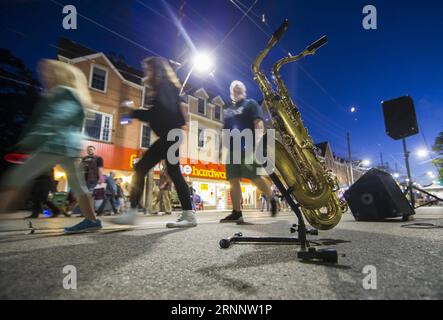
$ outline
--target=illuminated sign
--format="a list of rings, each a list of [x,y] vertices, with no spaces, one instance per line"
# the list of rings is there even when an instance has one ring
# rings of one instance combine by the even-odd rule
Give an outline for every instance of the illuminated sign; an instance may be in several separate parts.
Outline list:
[[[131,154],[130,157],[130,167],[133,168],[136,163],[140,160],[136,154]]]
[[[201,184],[200,186],[200,190],[207,191],[209,188],[208,184]]]
[[[183,175],[194,177],[208,178],[213,179],[217,179],[226,180],[226,172],[224,171],[215,170],[214,168],[208,169],[204,168],[200,168],[196,166],[192,165],[182,165],[181,167]]]

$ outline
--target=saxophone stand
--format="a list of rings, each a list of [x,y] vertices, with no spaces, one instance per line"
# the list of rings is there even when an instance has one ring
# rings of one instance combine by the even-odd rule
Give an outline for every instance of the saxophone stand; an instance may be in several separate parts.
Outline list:
[[[303,261],[309,262],[312,261],[319,261],[325,263],[338,263],[338,255],[336,250],[332,249],[317,249],[313,247],[310,247],[309,242],[307,239],[307,233],[314,236],[318,235],[318,230],[314,229],[307,229],[305,223],[302,213],[300,211],[299,205],[295,203],[291,195],[293,190],[290,188],[286,189],[277,175],[274,172],[270,177],[285,199],[297,217],[299,225],[295,224],[289,229],[291,233],[298,232],[298,237],[244,237],[241,232],[238,232],[233,236],[227,239],[220,240],[219,244],[222,249],[227,249],[234,243],[268,243],[285,245],[290,244],[300,245],[300,249],[297,253],[297,258]]]

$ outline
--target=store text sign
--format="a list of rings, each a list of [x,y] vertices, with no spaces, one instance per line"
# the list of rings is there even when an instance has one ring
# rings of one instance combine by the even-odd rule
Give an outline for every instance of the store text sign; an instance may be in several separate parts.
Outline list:
[[[181,165],[182,173],[186,176],[205,178],[214,179],[221,179],[226,180],[226,172],[224,171],[215,170],[214,168],[206,169],[208,168],[198,168],[197,166],[191,165]]]

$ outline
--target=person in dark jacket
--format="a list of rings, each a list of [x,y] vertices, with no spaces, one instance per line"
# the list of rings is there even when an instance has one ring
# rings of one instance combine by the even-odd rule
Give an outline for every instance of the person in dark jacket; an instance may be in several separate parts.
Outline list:
[[[115,175],[115,173],[114,172],[110,172],[110,174],[103,179],[105,179],[106,187],[103,201],[99,208],[97,210],[97,214],[99,215],[103,214],[107,204],[108,203],[110,204],[113,214],[118,214],[118,211],[116,207],[115,200],[117,196],[117,185],[114,179]]]
[[[242,204],[241,179],[244,178],[251,180],[266,197],[270,200],[272,217],[277,214],[277,204],[272,194],[271,183],[268,178],[257,174],[257,170],[260,166],[256,162],[254,158],[254,152],[251,152],[248,156],[247,147],[244,143],[237,147],[230,143],[230,152],[228,161],[226,165],[226,175],[230,185],[230,192],[233,208],[232,213],[219,221],[222,223],[240,223],[244,222],[242,212]],[[235,80],[230,84],[230,95],[232,103],[229,107],[224,110],[224,129],[232,130],[237,129],[238,131],[249,130],[253,133],[253,137],[255,137],[255,130],[265,130],[262,111],[256,100],[246,98],[246,87],[242,82]],[[233,163],[232,154],[235,151],[240,152],[240,163]],[[252,160],[249,165],[247,160]],[[247,159],[250,155],[253,159]],[[254,144],[252,150],[254,150]]]
[[[104,180],[103,176],[103,170],[104,162],[102,157],[96,155],[95,147],[91,145],[87,147],[87,155],[82,158],[82,164],[85,175],[86,184],[91,193],[99,182]]]
[[[91,100],[85,75],[77,67],[55,60],[42,60],[39,65],[39,74],[45,89],[46,93],[34,110],[27,130],[18,144],[18,149],[33,153],[24,163],[8,173],[2,182],[2,191],[0,195],[0,212],[5,212],[13,201],[19,196],[25,184],[45,172],[56,164],[60,164],[67,174],[68,182],[72,190],[78,197],[78,202],[85,219],[77,225],[65,229],[65,233],[71,233],[95,231],[102,228],[101,221],[96,218],[92,205],[92,199],[86,184],[82,171],[78,167],[78,160],[82,146],[82,129],[85,116],[84,107],[93,105]]]
[[[134,118],[144,122],[148,122],[155,133],[159,138],[145,153],[139,161],[134,165],[135,175],[133,178],[130,198],[131,208],[127,213],[115,222],[119,224],[134,224],[137,213],[137,205],[141,197],[143,191],[145,175],[161,160],[165,160],[168,174],[175,186],[182,206],[182,213],[178,221],[166,224],[168,228],[185,227],[193,227],[197,225],[195,216],[195,212],[192,208],[190,198],[189,189],[181,172],[179,161],[172,163],[168,158],[168,151],[170,147],[176,144],[176,141],[168,141],[168,134],[171,130],[180,129],[187,124],[181,109],[181,103],[179,95],[179,91],[181,86],[174,71],[166,60],[160,57],[151,57],[143,60],[143,66],[145,74],[145,83],[149,89],[150,102],[151,108],[134,110],[128,107],[123,107],[122,118]],[[178,149],[175,155],[178,161]]]
[[[50,209],[53,218],[59,215],[60,211],[54,203],[48,199],[49,193],[53,193],[56,192],[56,184],[54,180],[54,171],[52,167],[48,172],[36,178],[33,186],[31,192],[32,210],[32,214],[25,219],[31,219],[39,217],[43,210],[43,204]]]

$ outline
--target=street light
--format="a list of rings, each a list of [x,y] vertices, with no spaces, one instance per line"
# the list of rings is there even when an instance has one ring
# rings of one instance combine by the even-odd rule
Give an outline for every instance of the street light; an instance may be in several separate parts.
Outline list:
[[[428,173],[427,171],[427,175],[431,178],[435,178],[435,176],[433,172],[429,171]]]
[[[369,167],[371,165],[371,161],[367,159],[366,159],[362,161],[362,165],[366,167]]]
[[[211,70],[214,64],[213,61],[212,57],[206,53],[199,53],[194,56],[193,63],[193,68],[195,68],[198,72],[203,73],[210,72],[213,70]]]
[[[394,173],[393,176],[396,180],[397,179],[400,177],[400,174],[398,173]]]
[[[417,157],[421,158],[425,158],[429,156],[429,151],[427,149],[423,148],[421,149],[419,149],[416,153]]]
[[[182,85],[182,87],[180,91],[180,95],[182,95],[184,89],[190,77],[194,70],[197,70],[197,72],[202,73],[208,73],[210,74],[213,70],[214,63],[212,58],[209,54],[205,53],[196,53],[192,61],[192,66],[185,79]]]
[[[356,108],[355,107],[351,107],[350,112],[352,113],[356,112]]]

